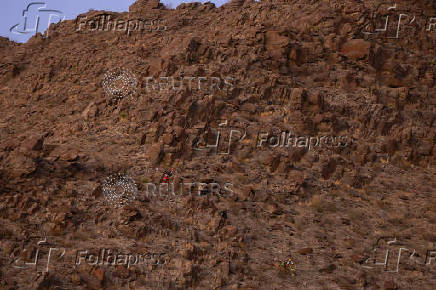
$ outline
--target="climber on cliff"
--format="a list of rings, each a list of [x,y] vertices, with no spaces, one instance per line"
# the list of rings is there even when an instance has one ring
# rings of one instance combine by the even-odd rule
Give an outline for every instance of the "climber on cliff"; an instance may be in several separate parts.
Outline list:
[[[168,169],[164,170],[162,179],[161,183],[163,184],[167,184],[169,180],[169,176],[170,178],[173,174],[174,170],[174,168],[170,168],[172,169]]]

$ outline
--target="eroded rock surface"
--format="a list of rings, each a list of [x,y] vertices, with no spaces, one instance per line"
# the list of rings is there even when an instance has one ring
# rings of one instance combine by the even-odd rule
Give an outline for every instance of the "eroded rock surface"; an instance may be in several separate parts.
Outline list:
[[[0,39],[0,288],[129,289],[187,289],[434,289],[436,260],[427,263],[427,251],[436,249],[435,85],[436,75],[434,52],[436,33],[422,20],[436,14],[433,1],[397,1],[396,18],[401,10],[418,17],[412,25],[403,26],[398,39],[390,24],[386,34],[367,34],[380,1],[233,1],[217,9],[213,4],[188,3],[171,10],[154,0],[133,3],[129,13],[92,11],[50,27],[49,37],[37,35],[23,45]],[[131,204],[117,208],[105,201],[101,186],[105,177],[121,172],[134,179],[141,194]],[[170,183],[220,183],[220,195],[212,188],[194,186],[191,195],[161,198],[145,194],[147,183],[161,183],[164,169],[174,168]],[[149,19],[149,30],[131,32],[77,29],[80,19],[98,17],[107,12],[112,20]],[[110,99],[101,84],[106,72],[116,68],[128,69],[138,78],[134,93],[120,100]],[[159,253],[162,260],[158,265],[138,264],[127,267],[122,258],[113,265],[95,263],[83,250],[98,256],[102,248],[123,254]],[[375,246],[380,247],[378,263],[387,249],[392,249],[388,268],[368,263]],[[405,251],[398,272],[392,273],[400,246],[420,254],[411,260]],[[297,270],[293,276],[273,265],[292,257]],[[217,130],[221,130],[221,141],[216,150],[204,151],[206,144],[214,144]],[[39,247],[40,255],[37,271],[30,263]],[[398,243],[376,244],[380,238],[396,239]],[[49,248],[54,249],[47,274],[46,269]],[[182,87],[179,78],[192,77]],[[223,189],[226,183],[232,184],[230,192]],[[290,133],[303,139],[289,139]],[[228,148],[231,128],[233,140]],[[378,18],[388,13],[385,7]]]

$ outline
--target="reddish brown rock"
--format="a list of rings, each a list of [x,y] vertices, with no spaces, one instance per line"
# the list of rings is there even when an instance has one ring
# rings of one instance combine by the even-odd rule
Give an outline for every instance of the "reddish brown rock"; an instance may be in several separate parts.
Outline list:
[[[104,277],[104,271],[100,268],[98,268],[94,270],[93,273],[96,278],[100,281],[103,281]]]
[[[26,139],[21,145],[21,147],[24,152],[35,151],[41,151],[43,147],[44,141],[44,137],[40,135],[34,135],[27,138]]]
[[[277,31],[267,31],[265,37],[265,46],[268,51],[273,55],[277,57],[281,57],[285,51],[284,48],[288,45],[289,41],[289,39],[285,36],[279,35],[281,34]]]
[[[297,251],[302,255],[306,255],[314,253],[313,252],[313,248],[303,248]]]
[[[341,48],[341,53],[346,56],[351,58],[360,59],[368,56],[369,55],[370,43],[362,39],[352,39],[343,44]]]
[[[384,289],[387,290],[397,290],[398,288],[398,286],[392,281],[386,281],[384,284]]]
[[[21,176],[30,174],[36,170],[37,166],[32,158],[25,155],[19,152],[15,151],[10,154],[6,160],[10,169],[11,173],[12,174],[16,176]]]
[[[147,155],[149,156],[150,160],[153,164],[157,164],[158,163],[162,160],[163,156],[163,148],[162,144],[156,143],[155,145],[154,143],[148,151]]]
[[[425,31],[425,16],[433,9],[431,1],[396,1],[397,12],[404,12],[410,19],[402,18],[400,34],[396,39],[392,18],[397,13],[374,1],[238,1],[218,7],[210,3],[185,3],[171,10],[157,1],[137,1],[128,12],[111,12],[111,20],[124,21],[114,30],[77,29],[78,23],[100,17],[104,11],[88,11],[77,19],[51,25],[49,36],[40,34],[21,44],[0,37],[0,289],[52,288],[79,289],[207,289],[228,288],[265,289],[358,289],[363,288],[434,289],[434,282],[429,278],[432,268],[402,261],[400,275],[395,276],[395,285],[388,284],[393,275],[380,275],[382,269],[362,267],[381,237],[397,236],[397,246],[416,250],[416,258],[425,257],[425,250],[434,239],[435,139],[434,121],[436,88],[433,31]],[[129,70],[137,81],[134,94],[116,100],[108,97],[102,83],[106,73],[116,68]],[[142,259],[138,265],[91,265],[92,256],[74,268],[76,251],[97,251],[103,248]],[[47,237],[47,243],[39,245],[40,261],[36,267],[14,268],[14,257],[25,257],[29,263],[35,255],[39,238]],[[160,184],[166,175],[175,193],[147,192],[147,186]],[[170,89],[147,88],[147,78],[169,77]],[[52,250],[50,275],[42,274],[49,248],[67,249],[64,257]],[[146,20],[144,31],[123,31],[127,20]],[[375,34],[373,25],[389,13],[388,31]],[[264,133],[280,137],[278,145],[272,140],[257,148],[257,135]],[[115,172],[132,178],[104,187],[104,180]],[[136,198],[121,205],[116,197],[126,191],[136,191]],[[295,276],[278,265],[291,257],[297,269]],[[339,137],[346,136],[347,145],[336,147],[328,144]],[[150,263],[155,253],[160,263]],[[387,249],[380,239],[380,253]],[[198,183],[214,184],[215,190]],[[238,131],[248,133],[242,141]],[[302,142],[294,147],[295,136]],[[196,185],[188,192],[188,182]],[[411,15],[418,17],[411,25]],[[167,30],[155,30],[164,25]]]
[[[86,120],[92,120],[95,118],[98,113],[98,108],[94,102],[91,102],[82,113],[81,116]]]

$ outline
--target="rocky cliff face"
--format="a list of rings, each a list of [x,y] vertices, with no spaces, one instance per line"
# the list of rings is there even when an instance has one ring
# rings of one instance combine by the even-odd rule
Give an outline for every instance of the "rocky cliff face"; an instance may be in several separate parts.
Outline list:
[[[22,45],[0,38],[0,284],[2,289],[32,288],[97,289],[101,288],[176,289],[196,288],[201,289],[434,289],[436,236],[435,101],[436,66],[434,56],[436,33],[435,8],[432,1],[397,1],[395,8],[376,1],[233,1],[217,9],[212,3],[185,3],[171,11],[157,1],[136,1],[127,13],[92,11],[51,27],[45,36],[39,34]],[[158,189],[162,180],[176,187],[174,195]],[[117,197],[127,192],[129,198],[122,202]],[[291,257],[294,267],[282,262]],[[389,260],[382,266],[387,249]],[[404,251],[397,264],[399,248]],[[152,184],[158,187],[150,194]]]

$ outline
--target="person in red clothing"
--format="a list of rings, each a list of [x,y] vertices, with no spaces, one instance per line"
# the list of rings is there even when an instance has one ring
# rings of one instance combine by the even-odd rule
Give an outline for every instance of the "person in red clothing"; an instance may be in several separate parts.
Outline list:
[[[167,168],[164,172],[163,179],[162,177],[162,182],[160,183],[164,184],[167,184],[169,181],[169,176],[170,178],[173,174],[174,169],[172,167],[169,171]]]

